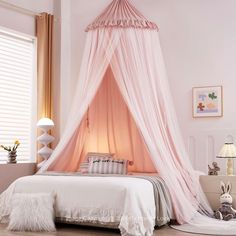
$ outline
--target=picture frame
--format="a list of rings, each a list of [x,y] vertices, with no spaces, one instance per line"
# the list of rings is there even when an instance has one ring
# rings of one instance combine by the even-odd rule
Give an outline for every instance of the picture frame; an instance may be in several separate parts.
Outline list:
[[[192,90],[192,106],[193,118],[210,117],[222,117],[223,115],[223,87],[221,86],[207,86],[203,87],[193,87]]]

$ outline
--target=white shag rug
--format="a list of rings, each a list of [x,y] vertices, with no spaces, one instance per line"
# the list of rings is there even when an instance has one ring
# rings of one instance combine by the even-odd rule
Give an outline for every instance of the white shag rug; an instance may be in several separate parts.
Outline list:
[[[202,226],[204,227],[195,226],[190,224],[176,225],[170,225],[171,228],[181,231],[189,233],[197,234],[208,235],[217,235],[232,236],[236,236],[236,220],[235,222],[235,227],[231,228],[231,227],[226,228],[228,229],[219,229],[216,225],[216,228],[215,229],[207,227]]]

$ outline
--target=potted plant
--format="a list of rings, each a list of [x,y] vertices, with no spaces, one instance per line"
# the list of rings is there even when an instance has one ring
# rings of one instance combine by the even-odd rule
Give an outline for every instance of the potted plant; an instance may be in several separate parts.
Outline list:
[[[8,146],[9,147],[2,145],[0,145],[0,147],[7,151],[8,151],[8,159],[7,163],[14,163],[18,162],[16,160],[17,155],[16,152],[17,154],[17,149],[20,144],[20,143],[17,139],[14,143],[14,145],[12,147]]]

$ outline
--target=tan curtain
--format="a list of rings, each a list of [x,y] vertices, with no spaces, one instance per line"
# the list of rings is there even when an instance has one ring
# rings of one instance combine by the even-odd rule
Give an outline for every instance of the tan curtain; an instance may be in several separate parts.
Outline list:
[[[37,77],[38,81],[37,85],[38,91],[38,118],[47,117],[52,119],[52,75],[53,77],[52,70],[52,52],[53,30],[53,15],[45,13],[40,14],[42,15],[36,17],[36,25],[37,47]]]
[[[38,120],[44,117],[48,118],[53,119],[53,114],[52,93],[52,86],[53,72],[52,67],[53,60],[52,56],[53,40],[53,30],[54,16],[47,13],[42,13],[41,15],[36,17],[36,25],[37,47],[37,114]],[[38,162],[40,162],[40,158],[38,158]]]

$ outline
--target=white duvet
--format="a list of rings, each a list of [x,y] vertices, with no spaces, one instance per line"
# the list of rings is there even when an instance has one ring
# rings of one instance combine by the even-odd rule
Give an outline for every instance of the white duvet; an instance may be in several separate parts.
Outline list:
[[[118,225],[122,235],[148,236],[153,234],[155,222],[155,205],[153,187],[151,183],[144,179],[128,177],[119,178],[115,177],[101,177],[79,176],[53,176],[35,175],[21,178],[15,181],[0,197],[0,221],[7,220],[11,209],[11,200],[15,193],[35,193],[52,192],[56,194],[55,207],[56,217],[67,221],[76,222],[91,222],[105,224],[113,223]]]

